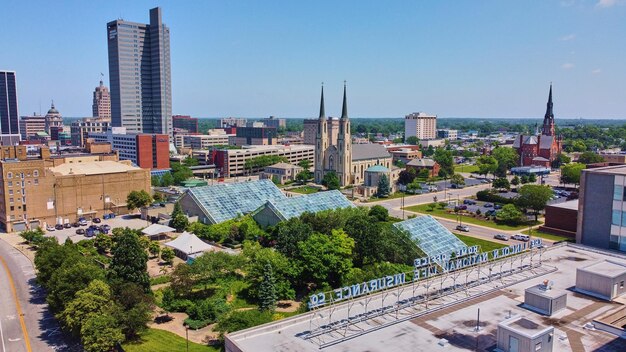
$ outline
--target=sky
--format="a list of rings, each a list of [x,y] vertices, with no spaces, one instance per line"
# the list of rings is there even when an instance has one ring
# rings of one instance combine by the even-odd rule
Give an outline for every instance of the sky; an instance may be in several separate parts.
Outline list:
[[[291,1],[287,0],[229,1],[206,0],[198,1],[35,1],[3,0],[3,17],[0,23],[0,69],[17,71],[20,115],[47,110],[52,99],[60,112],[67,117],[91,117],[92,94],[102,74],[108,87],[107,22],[117,19],[148,23],[149,8],[160,6],[163,10],[163,21],[170,27],[173,113],[204,117],[244,116],[249,117],[314,117],[318,114],[320,84],[324,82],[327,115],[340,116],[343,81],[347,80],[349,113],[351,117],[400,117],[412,112],[422,111],[444,117],[543,117],[550,82],[554,83],[554,110],[557,118],[626,118],[626,0],[545,0],[538,1],[488,0],[394,1]]]

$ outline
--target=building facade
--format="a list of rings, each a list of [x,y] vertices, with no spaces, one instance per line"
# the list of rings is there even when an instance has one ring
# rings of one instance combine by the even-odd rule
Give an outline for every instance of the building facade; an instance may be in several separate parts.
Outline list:
[[[45,116],[45,131],[48,135],[52,135],[52,129],[60,127],[62,130],[63,126],[63,121],[62,116],[59,111],[55,107],[54,103],[52,100],[51,107],[48,111]]]
[[[236,136],[231,138],[230,144],[235,146],[254,145],[277,145],[277,129],[272,127],[238,127],[236,130]]]
[[[221,118],[219,122],[219,128],[238,127],[246,127],[247,121],[247,119],[243,118],[229,117],[227,118]]]
[[[113,127],[102,133],[88,133],[89,138],[93,138],[97,142],[107,142],[111,144],[113,150],[118,152],[121,160],[130,160],[141,168],[150,169],[169,169],[169,136],[164,134],[159,134],[127,133],[123,127]]]
[[[92,110],[92,116],[103,119],[110,122],[111,116],[111,99],[109,89],[104,85],[102,80],[100,80],[99,86],[95,88],[93,95]]]
[[[79,217],[96,217],[109,212],[126,213],[126,197],[133,190],[150,190],[150,171],[131,166],[129,162],[118,162],[116,154],[90,155],[86,154],[69,156],[51,156],[48,148],[40,148],[38,155],[27,155],[26,146],[8,146],[0,149],[0,213],[0,227],[7,232],[20,231],[57,223],[74,222]]]
[[[170,30],[162,21],[162,10],[158,7],[150,10],[150,23],[146,24],[119,20],[111,21],[107,25],[111,105],[111,121],[113,126],[120,127],[126,127],[129,132],[172,135],[172,113],[170,55]]]
[[[21,136],[24,140],[28,140],[30,138],[36,137],[38,132],[45,132],[46,128],[46,120],[45,116],[34,114],[31,116],[21,116],[19,123],[20,128],[19,128]]]
[[[304,119],[304,125],[303,133],[304,143],[302,144],[315,145],[316,143],[319,119]],[[329,117],[326,123],[328,131],[329,142],[333,145],[337,145],[337,140],[339,128],[339,119],[331,117]]]
[[[260,179],[269,179],[276,183],[284,184],[290,181],[295,181],[297,174],[304,170],[303,168],[297,165],[286,163],[276,163],[276,164],[265,167],[263,171],[259,176]]]
[[[438,129],[437,132],[437,137],[445,139],[454,140],[458,139],[458,130],[446,129]]]
[[[277,129],[282,128],[286,128],[286,119],[282,118],[276,118],[275,116],[271,116],[268,118],[263,119],[264,126],[268,127],[272,127]]]
[[[436,123],[437,115],[430,115],[423,112],[417,112],[405,116],[405,142],[408,137],[415,136],[418,140],[429,139],[433,139],[437,138],[437,134]]]
[[[175,115],[172,117],[173,123],[173,128],[187,131],[187,133],[198,133],[198,119],[187,115]]]
[[[555,134],[555,124],[553,111],[552,92],[552,84],[550,88],[546,111],[541,132],[534,135],[526,136],[521,134],[514,140],[513,148],[517,151],[520,158],[520,166],[527,166],[532,165],[550,167],[552,163],[561,152],[562,148],[562,137]]]
[[[84,118],[84,119],[73,121],[70,126],[71,144],[75,146],[84,146],[89,133],[102,133],[107,131],[110,126],[110,121],[106,119],[98,118]]]
[[[15,71],[0,71],[0,134],[7,135],[15,135],[20,133],[19,129],[18,114],[17,85],[16,87],[16,75]]]
[[[174,136],[175,142],[175,146],[178,148],[203,149],[207,149],[212,146],[221,145],[229,145],[229,139],[236,136],[233,134],[227,134],[224,130],[218,129],[213,129],[208,131],[208,134],[199,134],[193,135],[181,134],[177,134]]]

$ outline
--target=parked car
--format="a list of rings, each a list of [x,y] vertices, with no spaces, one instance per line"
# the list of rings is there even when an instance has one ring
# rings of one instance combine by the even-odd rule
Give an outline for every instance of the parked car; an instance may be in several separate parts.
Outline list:
[[[52,232],[50,231],[55,231],[55,227],[50,225],[47,225],[46,228],[47,231]]]
[[[460,210],[467,210],[467,205],[459,205],[456,207]]]
[[[495,206],[491,203],[485,203],[484,206],[486,208],[491,208]]]
[[[71,225],[68,221],[68,223],[66,223],[62,226],[67,229],[67,228],[71,228],[72,227],[72,223]]]
[[[72,227],[80,227],[80,224],[77,222],[73,223],[72,222]]]
[[[89,237],[88,238],[96,236],[95,235],[95,231],[93,230],[88,230],[90,229],[86,230],[85,237]]]
[[[469,199],[465,199],[463,202],[463,204],[470,205],[476,205],[476,201]]]
[[[457,225],[456,227],[456,231],[457,230],[465,232],[469,232],[469,227],[466,225]]]
[[[485,212],[484,215],[487,216],[493,216],[497,213],[496,212],[495,210],[489,210]]]
[[[76,230],[76,234],[79,235],[84,235],[86,233],[84,229],[79,228],[79,229]]]
[[[82,218],[84,219],[79,219],[79,222],[78,222],[80,226],[87,226],[88,223],[86,219]]]
[[[449,188],[455,189],[459,189],[463,188],[463,185],[455,184],[451,184],[451,187]]]
[[[502,209],[502,205],[498,204],[494,204],[494,209],[498,210],[496,209]]]
[[[102,226],[102,229],[106,231],[110,231],[111,230],[111,226],[110,226],[106,224]]]
[[[92,221],[94,223],[101,223],[101,219],[99,218],[93,218]]]
[[[502,240],[504,241],[508,241],[509,239],[509,237],[507,235],[503,234],[496,234],[495,236],[494,234],[494,239]]]
[[[55,227],[56,230],[61,230],[65,227],[61,224],[56,224]]]
[[[438,187],[436,186],[435,186],[432,185],[428,187],[428,191],[431,192],[436,192],[438,191]]]
[[[528,235],[520,234],[516,234],[511,237],[511,238],[517,240],[526,242],[530,240],[530,237]]]

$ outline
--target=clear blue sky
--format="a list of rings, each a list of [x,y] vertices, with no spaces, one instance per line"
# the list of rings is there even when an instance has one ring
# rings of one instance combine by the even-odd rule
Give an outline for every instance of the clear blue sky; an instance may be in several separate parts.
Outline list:
[[[444,117],[543,117],[550,80],[554,82],[555,113],[557,117],[626,118],[626,0],[565,0],[517,1],[492,0],[402,1],[100,1],[31,1],[5,0],[2,5],[0,69],[17,70],[20,114],[29,114],[42,108],[44,114],[52,98],[64,116],[91,116],[91,93],[103,72],[108,86],[106,23],[119,17],[129,21],[148,22],[148,9],[157,6],[163,7],[163,20],[170,27],[173,103],[173,113],[200,116],[262,116],[308,117],[317,115],[320,82],[326,82],[326,114],[339,115],[343,79],[348,81],[349,111],[351,117],[376,117],[401,116],[414,111],[424,111]]]

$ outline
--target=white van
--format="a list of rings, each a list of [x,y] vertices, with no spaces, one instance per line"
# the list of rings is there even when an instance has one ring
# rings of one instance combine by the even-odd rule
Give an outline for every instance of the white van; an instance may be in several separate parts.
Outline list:
[[[512,236],[513,239],[526,242],[530,240],[530,236],[522,234],[517,234]]]

